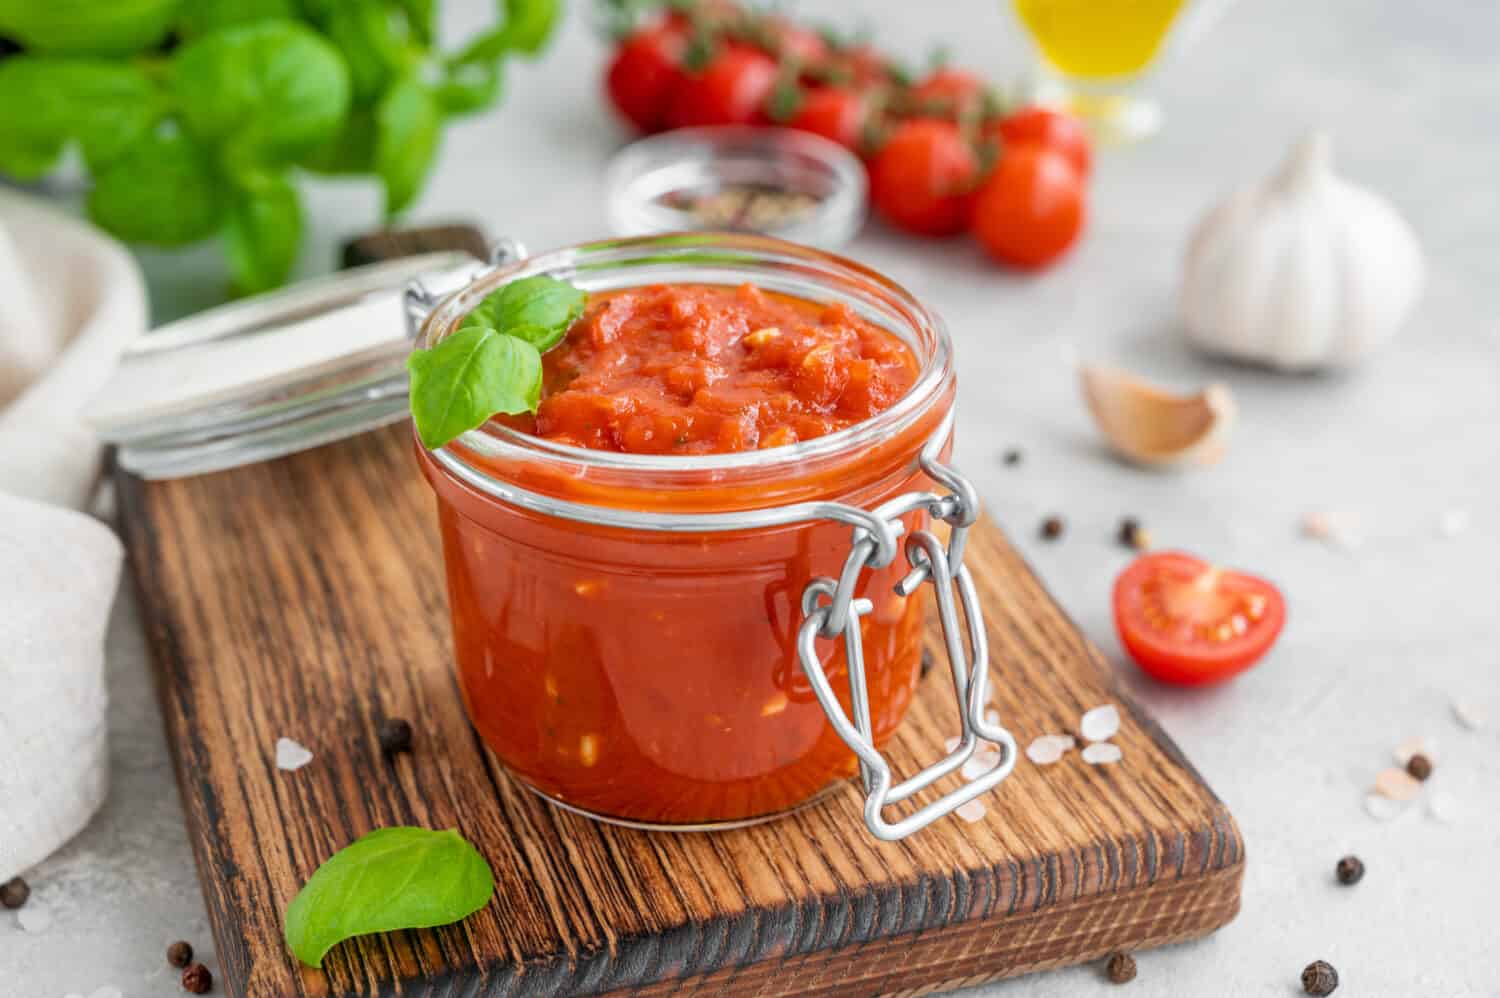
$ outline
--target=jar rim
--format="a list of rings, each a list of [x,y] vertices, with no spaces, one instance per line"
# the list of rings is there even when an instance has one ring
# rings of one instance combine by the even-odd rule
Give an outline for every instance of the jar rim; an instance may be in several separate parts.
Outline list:
[[[754,283],[805,298],[807,289],[827,292],[821,300],[846,302],[868,320],[894,333],[916,352],[921,366],[912,387],[889,407],[853,425],[805,441],[752,451],[686,455],[641,455],[574,446],[553,441],[491,421],[430,452],[435,459],[470,482],[494,479],[487,469],[497,462],[526,461],[568,466],[571,475],[586,475],[590,470],[643,473],[668,484],[676,477],[702,483],[705,476],[785,473],[813,461],[841,456],[890,438],[917,421],[953,381],[951,339],[941,318],[895,281],[846,257],[767,236],[723,233],[674,233],[587,242],[545,252],[484,273],[437,305],[423,323],[415,346],[427,347],[449,334],[482,297],[513,280],[545,274],[599,290],[673,283]],[[739,274],[738,280],[713,279]]]

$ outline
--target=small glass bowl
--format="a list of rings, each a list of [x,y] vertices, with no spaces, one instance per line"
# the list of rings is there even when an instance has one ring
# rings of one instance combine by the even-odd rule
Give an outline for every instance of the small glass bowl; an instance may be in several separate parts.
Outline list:
[[[722,231],[758,233],[827,249],[841,247],[856,234],[865,219],[867,180],[862,162],[843,147],[813,134],[781,127],[720,126],[675,130],[635,142],[620,152],[610,164],[606,181],[609,221],[615,234],[629,236],[688,231]]]

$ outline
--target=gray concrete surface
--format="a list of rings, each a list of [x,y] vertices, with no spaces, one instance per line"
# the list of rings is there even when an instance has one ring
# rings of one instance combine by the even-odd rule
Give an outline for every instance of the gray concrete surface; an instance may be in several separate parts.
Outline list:
[[[1242,916],[1211,939],[1142,955],[1131,995],[1296,995],[1302,965],[1321,956],[1340,968],[1344,995],[1500,996],[1500,936],[1494,913],[1500,889],[1500,614],[1500,325],[1495,308],[1500,279],[1500,9],[1490,4],[1245,0],[1160,75],[1167,127],[1149,144],[1100,154],[1090,232],[1067,263],[1036,278],[992,270],[967,243],[915,243],[870,226],[851,253],[910,286],[949,318],[961,365],[959,458],[1000,520],[1079,624],[1104,648],[1238,817],[1249,852]],[[1294,137],[1313,125],[1331,131],[1340,168],[1391,195],[1412,221],[1429,254],[1430,288],[1415,320],[1390,350],[1349,376],[1288,378],[1206,362],[1184,348],[1172,314],[1182,246],[1190,223],[1220,193],[1271,168]],[[107,808],[84,834],[32,874],[37,900],[55,915],[46,934],[22,933],[12,913],[0,912],[0,996],[50,998],[111,985],[130,997],[179,993],[160,961],[164,944],[182,935],[213,955],[131,598],[123,593],[110,637],[114,782]],[[513,71],[504,109],[455,129],[416,219],[480,218],[488,228],[545,248],[602,234],[601,165],[624,138],[595,94],[602,49],[576,11],[549,60]],[[1140,678],[1121,657],[1108,615],[1109,584],[1128,558],[1111,540],[1119,516],[1140,515],[1159,541],[1274,577],[1289,595],[1290,624],[1271,658],[1232,685],[1199,691],[1162,688]],[[1118,361],[1180,385],[1222,378],[1237,392],[1243,415],[1227,460],[1213,468],[1163,476],[1125,468],[1100,452],[1067,367],[1072,355]],[[1006,77],[1025,65],[1024,48],[1000,0],[921,4],[816,2],[793,5],[847,23],[858,5],[883,40],[914,57],[945,41],[960,62]],[[1458,821],[1439,825],[1416,808],[1383,825],[1364,814],[1361,796],[1398,741],[1418,733],[1441,740],[1435,783],[1459,804]],[[302,268],[310,274],[332,268],[338,240],[374,221],[376,194],[364,185],[312,183],[314,238]],[[162,318],[213,302],[223,284],[214,251],[146,257]],[[1000,997],[1113,994],[1094,967],[1037,975],[973,993]],[[1337,550],[1297,535],[1304,512],[1334,509],[1360,514],[1365,536],[1360,548]],[[1351,850],[1365,857],[1370,874],[1352,891],[1331,884],[1335,859]],[[1472,733],[1454,723],[1449,702],[1458,696],[1489,708],[1491,727]],[[1067,518],[1068,534],[1054,545],[1036,539],[1037,522],[1054,511]],[[1469,513],[1469,530],[1444,538],[1438,524],[1449,509]],[[449,1],[455,28],[484,16],[485,5]],[[1003,468],[997,455],[1013,445],[1026,451],[1021,467]]]

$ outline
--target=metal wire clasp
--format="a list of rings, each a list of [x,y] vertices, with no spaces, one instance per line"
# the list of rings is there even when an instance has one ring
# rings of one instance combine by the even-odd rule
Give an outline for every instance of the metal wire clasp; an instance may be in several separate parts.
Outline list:
[[[922,452],[920,464],[929,477],[949,490],[949,494],[907,493],[875,509],[873,520],[855,528],[851,550],[837,581],[822,576],[809,582],[802,595],[803,622],[798,632],[797,655],[813,692],[839,736],[857,756],[866,797],[864,819],[871,833],[883,840],[898,841],[1000,784],[1016,764],[1016,743],[1009,731],[984,719],[988,695],[988,655],[986,631],[971,576],[962,560],[967,533],[980,511],[977,496],[969,480],[938,460],[938,437]],[[874,611],[870,600],[854,596],[863,571],[889,566],[898,555],[903,516],[922,508],[952,527],[947,546],[930,530],[917,530],[905,539],[904,552],[911,569],[894,588],[898,596],[909,597],[925,582],[933,585],[962,728],[958,746],[940,761],[894,786],[891,766],[874,744],[859,618]],[[993,768],[896,821],[886,820],[885,807],[903,801],[964,766],[983,739],[999,748],[999,760]],[[849,678],[852,719],[842,708],[817,654],[817,641],[843,639]]]

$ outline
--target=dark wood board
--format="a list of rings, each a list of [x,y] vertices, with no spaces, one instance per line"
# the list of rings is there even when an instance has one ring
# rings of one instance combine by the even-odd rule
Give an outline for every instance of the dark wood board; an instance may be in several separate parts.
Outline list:
[[[1122,763],[1090,768],[1075,754],[1044,770],[1023,759],[976,824],[950,818],[900,843],[879,844],[863,829],[854,785],[797,814],[749,829],[713,834],[653,834],[603,826],[551,807],[511,781],[467,725],[452,669],[444,580],[431,495],[416,468],[406,427],[396,427],[277,461],[199,478],[151,484],[120,474],[121,520],[152,646],[163,710],[216,940],[222,992],[234,996],[397,994],[423,996],[641,994],[860,995],[925,993],[1201,936],[1237,914],[1244,855],[1236,823],[1171,742],[1116,682],[1106,661],[1073,626],[993,525],[978,527],[966,555],[986,607],[997,708],[1023,746],[1040,733],[1070,730],[1083,710],[1111,701],[1123,708]],[[498,887],[491,905],[457,927],[370,937],[337,947],[320,972],[299,967],[282,942],[281,915],[300,885],[326,856],[370,829],[395,823],[459,828],[493,864]],[[926,681],[890,753],[902,773],[938,756],[952,722],[950,685]],[[414,753],[384,760],[373,732],[386,716],[409,717],[418,732]],[[274,742],[283,734],[310,746],[315,760],[293,774],[275,769]]]

